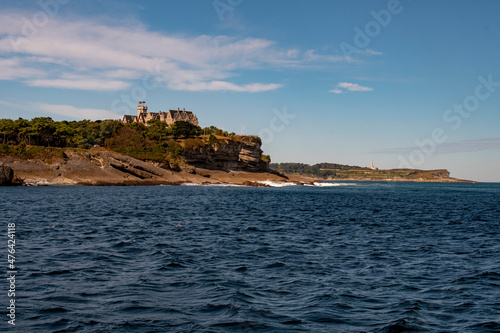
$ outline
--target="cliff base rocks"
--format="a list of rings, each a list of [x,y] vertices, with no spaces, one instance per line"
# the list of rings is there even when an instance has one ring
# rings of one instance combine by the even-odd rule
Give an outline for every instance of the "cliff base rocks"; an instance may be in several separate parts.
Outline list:
[[[13,169],[8,166],[0,165],[0,186],[10,185],[13,179],[14,175]]]
[[[281,181],[299,181],[306,178],[300,177],[291,180],[284,176],[265,171],[251,172],[253,171],[227,169],[221,170],[208,169],[194,166],[183,166],[180,171],[171,170],[169,165],[142,161],[119,153],[109,151],[91,150],[81,151],[68,149],[64,151],[64,158],[36,159],[22,159],[11,157],[1,157],[0,161],[6,166],[4,170],[13,170],[15,176],[19,183],[39,185],[114,185],[118,186],[125,185],[178,185],[187,183],[198,184],[229,184],[262,186],[257,182],[266,180]]]

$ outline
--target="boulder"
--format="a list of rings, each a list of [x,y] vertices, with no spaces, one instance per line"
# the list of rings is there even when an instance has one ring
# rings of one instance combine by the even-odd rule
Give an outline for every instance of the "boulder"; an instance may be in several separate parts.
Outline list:
[[[10,185],[14,176],[14,172],[13,171],[10,167],[6,166],[0,166],[0,186],[5,185]]]

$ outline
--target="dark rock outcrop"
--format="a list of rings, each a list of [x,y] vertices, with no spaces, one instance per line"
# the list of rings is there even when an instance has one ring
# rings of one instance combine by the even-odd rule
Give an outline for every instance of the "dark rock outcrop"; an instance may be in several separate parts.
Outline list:
[[[14,177],[14,174],[13,169],[7,166],[1,166],[0,164],[0,186],[6,185],[10,185],[11,184]]]
[[[268,171],[268,163],[262,160],[261,140],[256,137],[250,137],[246,140],[237,141],[229,139],[218,143],[208,144],[189,149],[185,149],[181,157],[188,164],[200,168],[219,170],[264,171]]]

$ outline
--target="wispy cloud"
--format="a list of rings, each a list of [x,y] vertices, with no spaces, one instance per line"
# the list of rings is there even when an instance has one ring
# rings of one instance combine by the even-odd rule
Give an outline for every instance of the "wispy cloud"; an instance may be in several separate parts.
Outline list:
[[[329,55],[319,54],[318,55],[317,50],[309,50],[305,52],[304,57],[306,60],[313,61],[320,61],[337,62],[346,61],[345,56],[341,55]],[[357,61],[357,60],[350,58],[348,59],[351,61]]]
[[[209,82],[199,82],[183,84],[174,87],[172,88],[177,90],[196,91],[225,91],[248,92],[260,92],[264,91],[273,90],[281,87],[281,84],[265,84],[257,83],[242,85],[237,85],[229,82],[223,81],[213,81]]]
[[[358,84],[345,82],[340,82],[342,83],[337,84],[335,89],[329,90],[330,93],[340,94],[345,92],[347,91],[356,92],[360,92],[373,91],[373,88],[362,86]]]
[[[238,75],[243,81],[245,71],[268,69],[279,67],[290,68],[325,63],[346,61],[344,57],[337,55],[319,54],[314,50],[283,49],[273,41],[259,38],[239,38],[227,36],[212,36],[204,35],[192,37],[170,35],[166,33],[152,31],[140,24],[110,25],[88,19],[67,20],[60,16],[52,17],[47,24],[39,29],[31,36],[26,35],[23,26],[27,20],[22,18],[31,17],[30,13],[4,12],[0,14],[0,52],[3,57],[0,62],[0,80],[17,80],[33,86],[73,89],[98,90],[117,90],[129,88],[134,80],[139,80],[152,73],[168,89],[195,91],[213,90],[226,90],[240,92],[256,92],[279,89],[282,85],[274,82],[252,82],[237,84],[230,79]]]
[[[464,140],[439,144],[436,144],[434,154],[448,154],[452,153],[473,152],[493,150],[500,150],[500,138],[484,138],[482,139],[476,139]],[[400,154],[407,154],[412,152],[418,147],[413,145],[412,147],[399,147],[387,149],[380,150],[372,152],[373,153]]]
[[[331,93],[339,94],[344,93],[344,91],[339,89],[333,89],[328,91]]]
[[[12,110],[20,110],[38,113],[42,116],[53,115],[63,116],[67,119],[87,119],[92,120],[115,119],[121,119],[122,115],[113,112],[109,110],[102,109],[82,108],[78,108],[70,105],[52,104],[41,103],[23,102],[14,103],[12,102],[0,100],[0,105],[8,107]]]
[[[365,49],[364,52],[365,53],[369,55],[383,55],[383,53],[378,51],[376,51],[372,49]]]
[[[21,58],[15,57],[4,59],[0,58],[0,80],[6,80],[23,79],[33,77],[42,76],[44,72],[37,69],[24,66]]]
[[[337,87],[346,89],[350,91],[371,91],[374,89],[367,87],[361,86],[358,84],[343,82],[342,82],[338,84]]]
[[[83,108],[77,108],[73,106],[67,105],[59,105],[39,103],[30,103],[34,109],[38,110],[40,113],[45,114],[49,113],[72,118],[77,119],[88,119],[92,120],[103,119],[121,119],[122,115],[116,114],[108,110],[99,109]]]
[[[66,89],[93,90],[120,90],[128,88],[131,84],[127,82],[114,80],[93,79],[89,78],[90,79],[54,79],[32,80],[28,80],[27,84],[31,86],[42,87],[46,87]]]

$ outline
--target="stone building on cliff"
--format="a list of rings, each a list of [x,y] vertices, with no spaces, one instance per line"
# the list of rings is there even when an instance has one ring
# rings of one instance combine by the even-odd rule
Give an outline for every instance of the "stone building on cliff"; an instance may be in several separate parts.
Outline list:
[[[137,116],[131,115],[124,115],[122,121],[123,124],[134,123],[140,123],[147,124],[148,120],[156,119],[167,123],[167,126],[171,126],[173,124],[177,121],[185,121],[190,123],[198,127],[198,119],[196,115],[191,111],[186,111],[183,107],[182,111],[179,107],[177,110],[170,110],[167,112],[160,111],[158,112],[148,112],[148,108],[145,102],[139,102],[137,109],[138,113]]]

